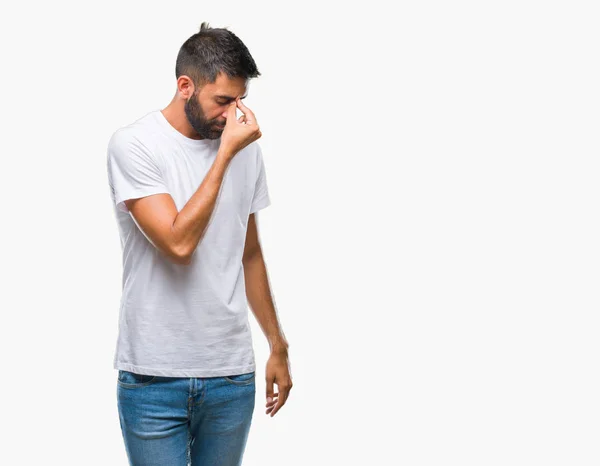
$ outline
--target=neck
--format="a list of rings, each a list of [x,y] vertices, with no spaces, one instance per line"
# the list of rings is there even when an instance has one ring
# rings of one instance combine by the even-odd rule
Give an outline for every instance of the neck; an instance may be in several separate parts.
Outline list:
[[[189,123],[185,114],[184,105],[183,101],[174,100],[163,109],[161,111],[164,116],[171,125],[178,131],[187,137],[192,139],[196,139],[200,140],[204,138],[199,135],[192,127]]]

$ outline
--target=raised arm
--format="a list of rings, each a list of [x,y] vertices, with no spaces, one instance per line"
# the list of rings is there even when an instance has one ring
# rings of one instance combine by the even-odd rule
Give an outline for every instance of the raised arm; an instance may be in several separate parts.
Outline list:
[[[237,99],[228,109],[226,125],[221,137],[221,141],[217,156],[201,184],[182,209],[178,212],[174,201],[168,191],[152,158],[139,147],[131,146],[128,141],[116,140],[109,148],[109,168],[117,191],[116,198],[117,203],[123,203],[140,229],[152,244],[174,262],[180,264],[189,264],[193,254],[204,233],[214,209],[227,167],[233,158],[240,150],[261,137],[260,129],[252,112]],[[234,117],[238,105],[244,113],[238,120]],[[249,124],[246,120],[246,116],[251,116]]]
[[[199,187],[182,209],[178,212],[171,194],[161,193],[140,198],[126,200],[125,203],[139,227],[151,243],[177,264],[190,264],[193,253],[202,237],[215,207],[219,191],[223,181],[225,172],[231,160],[230,154],[221,150]]]

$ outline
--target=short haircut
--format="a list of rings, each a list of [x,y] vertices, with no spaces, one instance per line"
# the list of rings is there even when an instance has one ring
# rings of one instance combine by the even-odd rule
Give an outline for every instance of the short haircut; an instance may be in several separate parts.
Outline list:
[[[219,73],[223,71],[229,78],[240,77],[246,79],[258,77],[260,73],[249,51],[242,41],[232,32],[225,28],[211,28],[207,22],[202,22],[199,31],[187,39],[180,48],[176,62],[176,76],[177,80],[182,74],[190,77],[194,84],[196,91],[206,83],[214,83]]]

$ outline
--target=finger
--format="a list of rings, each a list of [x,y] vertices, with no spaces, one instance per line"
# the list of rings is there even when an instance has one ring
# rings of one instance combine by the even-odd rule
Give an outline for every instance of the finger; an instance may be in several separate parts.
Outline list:
[[[265,407],[267,414],[272,410],[273,410],[276,404],[276,402],[274,402],[266,406]]]
[[[246,121],[246,116],[242,114],[238,119],[237,121],[240,123],[245,123]]]
[[[273,417],[279,410],[283,405],[284,403],[280,401],[276,406],[275,405],[272,411],[271,410],[270,416]]]
[[[269,405],[274,405],[276,403],[278,395],[279,395],[278,393],[274,393],[272,397],[271,396],[271,401],[267,401],[266,403],[267,407]]]
[[[244,105],[242,101],[238,98],[236,101],[237,105],[240,109],[246,116],[246,120],[248,124],[252,124],[251,123],[256,121],[256,118],[253,112],[249,108]]]
[[[231,119],[232,121],[236,119],[236,108],[235,102],[233,102],[228,106],[227,113],[227,120]]]
[[[266,407],[266,413],[269,414],[274,408],[277,402],[277,400],[275,400],[272,402],[267,406]]]
[[[278,398],[278,402],[277,404],[274,408],[271,414],[271,417],[273,417],[285,403],[287,399],[289,391],[289,388],[283,387],[279,392],[281,396]]]
[[[274,397],[274,391],[273,386],[274,382],[273,378],[269,377],[266,380],[266,394],[267,402],[269,402],[273,401]]]
[[[265,408],[269,410],[272,409],[276,405],[277,401],[278,400],[275,400],[271,402],[266,404]]]
[[[274,400],[270,405],[266,407],[266,414],[268,414],[274,409],[277,402],[277,400]]]

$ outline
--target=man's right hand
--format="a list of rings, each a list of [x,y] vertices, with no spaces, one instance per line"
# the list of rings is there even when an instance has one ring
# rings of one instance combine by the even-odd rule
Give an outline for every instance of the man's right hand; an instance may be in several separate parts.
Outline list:
[[[243,104],[239,98],[236,101],[231,103],[227,111],[227,119],[226,124],[221,136],[220,150],[230,159],[234,157],[238,152],[251,143],[259,139],[262,135],[255,116],[251,110]],[[240,108],[242,114],[239,119],[236,119],[236,108]]]

